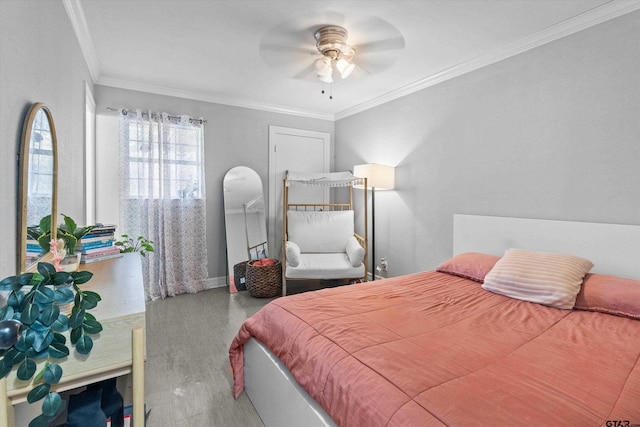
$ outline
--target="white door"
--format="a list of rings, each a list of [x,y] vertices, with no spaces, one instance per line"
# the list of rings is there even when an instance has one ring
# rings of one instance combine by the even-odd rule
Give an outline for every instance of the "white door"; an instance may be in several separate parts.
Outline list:
[[[269,252],[273,258],[281,258],[283,202],[282,191],[283,181],[286,171],[307,172],[330,172],[330,137],[328,133],[270,126],[269,131]],[[289,191],[289,201],[299,203],[328,203],[329,192],[321,189],[304,189],[296,188]]]

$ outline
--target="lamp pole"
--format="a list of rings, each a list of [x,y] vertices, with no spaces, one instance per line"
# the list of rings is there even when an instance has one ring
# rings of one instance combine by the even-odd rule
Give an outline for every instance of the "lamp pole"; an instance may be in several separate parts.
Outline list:
[[[375,252],[376,248],[375,243],[375,196],[376,188],[383,190],[392,190],[395,186],[395,168],[391,166],[372,163],[354,166],[354,174],[355,176],[367,179],[366,184],[371,184],[371,250],[372,280],[376,280],[376,272],[377,262]],[[364,187],[368,190],[369,187]]]
[[[372,191],[372,195],[371,199],[372,203],[372,239],[371,243],[372,251],[372,281],[376,281],[376,271],[377,265],[376,267],[375,246],[375,187],[371,187]]]

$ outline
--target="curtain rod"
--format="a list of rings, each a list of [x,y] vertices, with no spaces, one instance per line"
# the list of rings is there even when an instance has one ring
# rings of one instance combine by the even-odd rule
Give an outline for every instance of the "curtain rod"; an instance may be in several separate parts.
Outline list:
[[[131,110],[126,108],[120,108],[106,107],[106,110],[116,112],[123,112],[125,115],[131,112],[135,113],[135,110]],[[198,122],[201,124],[207,123],[207,120],[201,119],[190,118],[190,121],[194,122]],[[182,118],[180,116],[176,116],[168,115],[169,120],[170,119],[179,120]],[[142,115],[148,115],[149,113],[145,111],[142,111]],[[158,114],[154,112],[153,112],[152,114]]]

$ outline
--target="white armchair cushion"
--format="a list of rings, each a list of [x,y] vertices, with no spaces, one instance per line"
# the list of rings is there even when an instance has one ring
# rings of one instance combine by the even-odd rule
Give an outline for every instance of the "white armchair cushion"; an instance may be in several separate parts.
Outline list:
[[[346,252],[350,262],[353,267],[357,267],[361,265],[364,259],[365,251],[356,238],[353,235],[347,244],[346,248]]]
[[[298,267],[300,260],[300,254],[301,252],[299,246],[295,243],[291,241],[286,241],[286,263],[294,267]]]
[[[296,243],[299,247],[302,253],[345,253],[345,249],[347,244],[354,233],[354,212],[350,210],[348,211],[289,211],[287,214],[287,224],[288,240]]]
[[[329,279],[360,278],[364,278],[364,262],[358,267],[353,267],[350,262],[346,253],[301,253],[299,266],[295,267],[287,264],[285,272],[288,279],[318,279],[325,280]]]

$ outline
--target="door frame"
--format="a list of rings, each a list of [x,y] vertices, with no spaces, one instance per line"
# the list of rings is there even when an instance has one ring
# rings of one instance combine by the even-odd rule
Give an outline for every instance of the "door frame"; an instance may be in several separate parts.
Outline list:
[[[269,249],[270,253],[273,258],[280,258],[281,254],[277,254],[275,250],[278,237],[275,234],[277,217],[283,206],[277,206],[275,196],[278,186],[282,186],[282,181],[278,180],[275,172],[276,162],[276,149],[277,139],[279,135],[285,135],[318,139],[323,140],[323,148],[324,168],[323,172],[327,173],[330,172],[331,162],[331,135],[327,132],[313,131],[269,125],[269,167],[268,171],[269,191],[269,221],[268,225]]]

